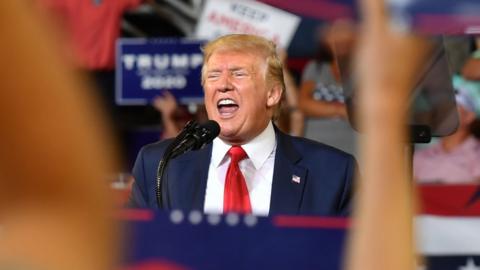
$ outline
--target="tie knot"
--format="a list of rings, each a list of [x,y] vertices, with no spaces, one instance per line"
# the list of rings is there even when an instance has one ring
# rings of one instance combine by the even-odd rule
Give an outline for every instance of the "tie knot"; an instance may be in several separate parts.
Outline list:
[[[232,162],[238,162],[246,158],[247,156],[246,152],[244,150],[241,146],[232,146],[228,152],[229,155],[232,160]]]

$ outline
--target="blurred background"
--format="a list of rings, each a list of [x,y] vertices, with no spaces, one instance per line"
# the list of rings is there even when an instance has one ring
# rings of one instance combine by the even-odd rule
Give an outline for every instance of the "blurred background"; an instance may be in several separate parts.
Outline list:
[[[59,54],[70,62],[91,84],[117,143],[120,166],[109,177],[116,204],[120,206],[125,202],[132,179],[129,173],[141,146],[166,138],[174,137],[189,120],[203,121],[207,119],[203,106],[199,72],[202,62],[200,46],[206,41],[227,33],[252,33],[269,37],[276,42],[284,60],[287,87],[280,117],[275,121],[279,128],[292,135],[305,137],[331,145],[358,157],[357,140],[361,134],[355,125],[356,85],[350,69],[358,36],[358,7],[354,0],[302,0],[292,1],[272,0],[250,1],[215,0],[31,0],[27,2],[47,17],[58,38]],[[391,15],[390,26],[398,32],[411,32],[428,36],[436,46],[423,65],[411,94],[410,120],[408,124],[411,131],[409,144],[412,148],[412,172],[415,187],[418,191],[420,208],[417,220],[419,254],[426,255],[426,260],[418,264],[423,269],[480,269],[480,222],[476,219],[480,214],[480,78],[480,4],[475,1],[419,0],[389,0],[387,5]]]

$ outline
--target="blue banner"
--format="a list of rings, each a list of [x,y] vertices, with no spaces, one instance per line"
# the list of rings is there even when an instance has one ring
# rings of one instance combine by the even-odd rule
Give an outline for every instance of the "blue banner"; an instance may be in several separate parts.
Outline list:
[[[178,102],[183,104],[203,102],[203,92],[200,79],[203,56],[201,48],[204,42],[199,40],[170,38],[162,39],[119,39],[117,42],[116,65],[116,91],[115,96],[117,105],[144,105],[149,103],[156,96],[161,95],[163,91],[168,90],[175,96]]]

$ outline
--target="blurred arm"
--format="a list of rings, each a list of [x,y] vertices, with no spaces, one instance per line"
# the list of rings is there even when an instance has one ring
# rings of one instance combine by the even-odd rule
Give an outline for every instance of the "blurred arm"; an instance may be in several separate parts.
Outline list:
[[[359,109],[358,114],[362,135],[360,141],[360,155],[363,167],[362,176],[357,194],[357,199],[354,211],[355,215],[349,250],[349,259],[347,269],[392,270],[414,269],[415,257],[412,228],[413,224],[414,202],[412,191],[411,169],[408,162],[406,121],[407,117],[407,102],[419,64],[426,52],[428,47],[424,41],[409,34],[392,32],[389,26],[384,8],[384,0],[362,0],[361,4],[363,15],[362,35],[357,52],[356,70],[359,81]]]
[[[177,127],[173,118],[173,115],[178,106],[174,96],[169,92],[165,91],[163,96],[159,96],[154,99],[153,104],[154,108],[161,113],[163,129],[162,139],[171,138],[177,136],[180,130]]]
[[[469,58],[464,65],[461,72],[463,77],[468,80],[475,80],[479,81],[480,79],[480,59],[473,58]]]
[[[341,103],[337,102],[332,102],[320,101],[313,99],[313,92],[315,88],[315,82],[307,80],[302,83],[300,90],[299,103],[299,107],[306,117],[312,117],[326,118],[335,117],[341,117],[346,118],[347,114],[345,105]]]
[[[294,79],[289,71],[284,67],[284,78],[286,89],[286,93],[285,93],[289,109],[290,117],[290,134],[296,136],[302,136],[304,127],[304,120],[303,113],[299,110],[298,105],[298,89]]]
[[[22,1],[0,1],[0,16],[3,22],[0,26],[0,35],[5,38],[0,44],[0,57],[4,64],[0,68],[2,90],[0,94],[0,122],[1,126],[0,141],[0,218],[2,222],[2,243],[0,247],[0,268],[9,262],[30,269],[93,269],[100,270],[111,269],[116,246],[113,242],[116,229],[110,217],[111,212],[107,176],[114,171],[112,159],[113,151],[101,113],[89,95],[90,88],[74,74],[72,70],[58,55],[59,48],[53,42],[52,33],[47,31],[41,19]]]

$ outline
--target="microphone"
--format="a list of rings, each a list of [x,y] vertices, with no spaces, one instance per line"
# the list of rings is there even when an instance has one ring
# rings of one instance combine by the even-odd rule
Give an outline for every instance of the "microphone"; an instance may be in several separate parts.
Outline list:
[[[190,120],[184,127],[181,131],[173,140],[169,145],[165,151],[166,155],[167,153],[170,155],[175,147],[176,147],[184,140],[187,135],[191,134],[194,130],[194,129],[198,128],[198,124],[196,121],[192,120]]]
[[[215,137],[217,137],[220,132],[220,128],[217,122],[209,120],[204,123],[193,127],[188,132],[176,147],[172,151],[171,157],[172,159],[191,150],[197,150],[202,148],[206,145],[212,142]]]
[[[168,208],[168,190],[163,188],[164,186],[168,186],[168,184],[162,181],[165,170],[170,160],[190,150],[197,150],[212,142],[213,139],[219,135],[220,128],[217,122],[210,120],[199,126],[196,122],[189,122],[182,131],[167,148],[162,159],[160,161],[157,169],[156,186],[156,194],[157,204],[160,209]],[[165,178],[165,182],[169,179]]]

